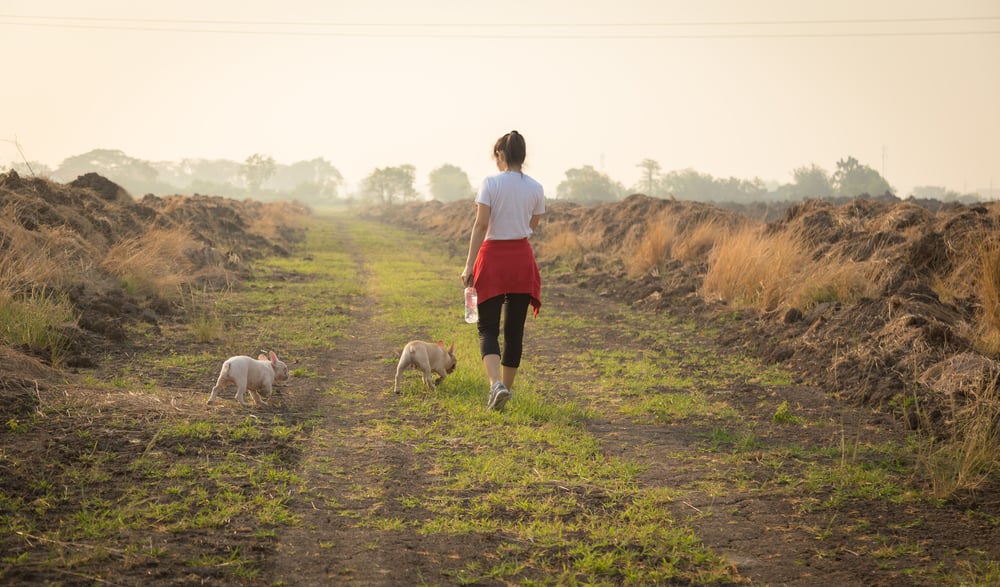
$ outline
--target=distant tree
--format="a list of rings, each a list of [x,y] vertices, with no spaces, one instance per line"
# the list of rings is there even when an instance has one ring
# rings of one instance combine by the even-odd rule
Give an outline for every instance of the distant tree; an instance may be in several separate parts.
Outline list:
[[[891,186],[877,171],[866,165],[861,164],[853,156],[837,161],[837,169],[833,175],[833,185],[838,196],[850,198],[865,194],[872,196],[882,195],[891,191]]]
[[[287,196],[303,201],[330,202],[338,198],[343,184],[343,178],[340,172],[328,161],[322,158],[317,158],[312,160],[300,161],[286,166],[278,164],[275,174],[264,186],[280,191],[280,195]]]
[[[663,176],[661,182],[663,193],[671,195],[679,199],[713,202],[740,202],[762,200],[767,193],[767,186],[761,179],[745,180],[733,177],[726,179],[717,179],[709,174],[701,173],[691,169],[687,169],[679,171],[673,171]]]
[[[310,160],[299,161],[288,165],[278,165],[274,175],[265,185],[274,189],[284,191],[295,189],[304,184],[322,187],[325,196],[336,195],[343,183],[343,178],[340,172],[330,162],[323,158],[317,158]]]
[[[262,185],[275,174],[277,166],[274,159],[270,156],[255,153],[249,156],[240,168],[240,174],[252,194],[259,192]]]
[[[415,169],[413,165],[406,164],[394,167],[377,168],[361,182],[361,194],[363,198],[384,205],[392,205],[398,201],[403,201],[415,199],[417,195],[414,185],[415,179]]]
[[[790,199],[802,200],[812,198],[830,198],[834,192],[833,184],[829,175],[824,169],[814,164],[797,168],[793,172],[794,181],[789,187],[788,195]]]
[[[643,170],[643,177],[637,187],[637,191],[650,196],[656,196],[659,188],[659,178],[661,167],[657,161],[648,158],[636,165]]]
[[[621,184],[613,181],[605,174],[596,170],[591,165],[586,165],[581,168],[570,169],[565,172],[567,178],[557,186],[557,198],[582,203],[593,203],[613,201],[620,199],[625,190]]]
[[[22,176],[50,177],[53,173],[52,168],[43,163],[36,161],[13,161],[9,164],[8,168],[15,171]]]
[[[95,172],[115,182],[134,195],[149,193],[165,193],[170,191],[171,186],[159,181],[157,169],[149,162],[128,156],[122,150],[98,149],[78,155],[66,158],[53,174],[63,182],[69,182],[86,173]]]
[[[475,194],[466,172],[453,164],[445,164],[430,172],[429,177],[429,185],[431,198],[444,202],[453,201],[470,198]]]
[[[711,175],[700,173],[690,168],[688,169],[671,171],[663,176],[661,180],[661,185],[665,193],[680,199],[710,201],[713,190],[713,179]]]

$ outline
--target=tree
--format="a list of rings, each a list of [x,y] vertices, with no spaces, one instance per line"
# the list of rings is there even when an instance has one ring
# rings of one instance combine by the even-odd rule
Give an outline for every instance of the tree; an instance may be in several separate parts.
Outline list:
[[[565,171],[566,179],[557,186],[557,198],[569,200],[581,203],[592,203],[612,201],[619,199],[625,190],[620,183],[612,181],[606,174],[599,172],[589,165]]]
[[[86,173],[95,172],[115,182],[134,195],[150,192],[162,192],[169,188],[162,182],[158,181],[158,171],[153,165],[146,161],[130,157],[120,150],[96,149],[83,154],[70,157],[64,160],[53,174],[66,183]]]
[[[793,171],[794,182],[790,185],[789,198],[800,200],[812,198],[830,198],[835,191],[830,177],[824,169],[814,164],[807,167],[799,167]]]
[[[837,161],[837,170],[833,175],[833,184],[838,196],[851,198],[866,194],[870,196],[884,194],[891,191],[891,186],[877,171],[866,165],[862,165],[853,156]]]
[[[445,164],[430,172],[429,177],[430,194],[432,198],[443,202],[454,201],[468,198],[474,194],[473,188],[465,171],[458,167],[450,164]]]
[[[343,184],[343,176],[330,162],[322,158],[316,158],[311,160],[301,161],[285,166],[279,165],[273,177],[268,185],[274,189],[300,200],[330,202],[336,199]]]
[[[650,196],[655,196],[658,189],[658,180],[661,169],[660,165],[657,161],[646,158],[636,166],[644,170],[643,178],[637,187],[638,191]]]
[[[703,174],[689,168],[684,170],[670,172],[662,177],[661,184],[665,192],[679,199],[708,201],[712,200],[714,179],[708,174]]]
[[[277,167],[274,158],[256,153],[248,157],[240,169],[240,174],[246,183],[251,193],[258,192],[263,184],[275,174]]]
[[[673,171],[663,176],[660,183],[665,192],[679,199],[712,202],[737,202],[754,201],[763,199],[767,192],[766,184],[761,179],[745,180],[733,177],[726,179],[717,179],[709,174],[701,173],[691,169],[687,169],[679,171]]]
[[[376,168],[371,174],[362,180],[361,188],[362,196],[375,202],[385,205],[392,205],[398,200],[408,200],[416,198],[417,193],[414,187],[415,177],[415,169],[413,165],[406,164],[395,167]]]
[[[53,175],[53,170],[45,164],[37,161],[12,161],[9,165],[9,169],[16,171],[20,176],[32,176],[48,178]]]

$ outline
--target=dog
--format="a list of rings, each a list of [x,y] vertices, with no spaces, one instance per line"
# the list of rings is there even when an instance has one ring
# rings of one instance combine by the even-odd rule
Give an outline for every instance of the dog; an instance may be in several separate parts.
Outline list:
[[[268,357],[262,354],[255,360],[248,356],[235,356],[228,359],[224,362],[216,384],[208,400],[209,405],[214,401],[219,391],[228,384],[235,384],[237,388],[236,399],[244,406],[248,405],[245,399],[245,393],[249,389],[256,403],[263,404],[259,391],[266,392],[269,400],[272,392],[272,384],[277,381],[283,381],[289,379],[289,371],[287,366],[284,362],[280,361],[274,352],[270,351]]]
[[[424,383],[427,388],[432,390],[444,380],[446,376],[455,370],[457,362],[454,352],[454,342],[446,349],[443,342],[433,343],[416,340],[407,343],[402,352],[397,366],[395,379],[394,392],[399,394],[404,371],[409,367],[421,371]],[[438,376],[436,380],[431,379],[432,372]]]

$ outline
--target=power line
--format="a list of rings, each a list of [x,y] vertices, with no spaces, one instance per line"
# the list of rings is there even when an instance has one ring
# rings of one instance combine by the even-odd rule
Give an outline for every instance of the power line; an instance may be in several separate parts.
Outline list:
[[[309,21],[264,21],[122,18],[69,16],[62,17],[0,14],[0,25],[87,30],[112,30],[144,32],[220,34],[315,37],[404,38],[480,39],[485,38],[526,39],[708,39],[883,37],[1000,35],[1000,30],[925,30],[893,31],[889,30],[857,31],[770,32],[766,31],[681,33],[655,30],[659,28],[797,26],[839,25],[976,23],[1000,21],[1000,16],[784,20],[708,21],[593,23],[396,23]],[[287,30],[273,27],[301,27],[343,29],[339,30]],[[476,29],[468,33],[440,32],[432,29],[453,30],[457,28]],[[537,31],[542,28],[583,32],[563,32]],[[630,29],[630,32],[601,32],[616,29]],[[536,32],[505,32],[513,29],[527,30]],[[636,28],[653,32],[635,32]],[[262,28],[235,28],[231,27],[266,27]]]
[[[719,26],[804,25],[917,23],[999,21],[1000,16],[928,17],[906,17],[884,18],[780,20],[703,21],[594,23],[590,22],[571,23],[565,22],[537,23],[526,22],[487,23],[468,23],[426,22],[420,23],[305,21],[291,21],[269,20],[258,21],[236,20],[182,19],[128,18],[103,17],[20,15],[0,14],[0,18],[23,19],[49,21],[70,21],[136,23],[216,25],[237,26],[303,26],[326,27],[478,27],[501,28],[569,27],[574,28],[642,27],[646,28],[665,27]]]
[[[661,33],[628,34],[624,33],[572,34],[533,33],[494,33],[486,32],[464,33],[379,32],[263,30],[126,26],[81,25],[48,23],[7,22],[0,20],[0,25],[46,28],[142,32],[255,35],[269,36],[316,37],[446,39],[531,39],[546,40],[627,39],[642,40],[670,39],[769,39],[877,37],[946,37],[995,35],[1000,34],[1000,30],[884,31],[815,32],[785,33],[752,32],[742,33],[693,33],[689,34]]]

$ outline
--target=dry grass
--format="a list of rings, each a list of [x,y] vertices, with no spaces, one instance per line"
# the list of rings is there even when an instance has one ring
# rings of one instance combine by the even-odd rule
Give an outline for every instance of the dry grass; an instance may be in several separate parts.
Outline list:
[[[710,219],[695,225],[684,232],[673,244],[671,248],[671,254],[674,259],[688,263],[702,262],[707,259],[716,243],[720,242],[734,230],[725,223],[716,219]]]
[[[539,249],[539,253],[549,259],[560,259],[567,262],[574,263],[581,262],[589,255],[601,249],[602,241],[600,235],[590,234],[582,235],[571,227],[563,225],[550,227],[546,227],[545,237]]]
[[[738,307],[753,307],[763,311],[771,311],[789,303],[790,286],[807,265],[809,258],[802,238],[792,232],[765,233],[762,226],[749,225],[737,229],[720,240],[713,250],[703,284],[703,293],[707,298],[720,299]]]
[[[284,242],[288,239],[282,230],[301,224],[300,219],[307,212],[302,206],[286,202],[268,202],[260,204],[259,208],[251,213],[249,222],[248,231],[276,242]]]
[[[187,229],[174,229],[153,229],[138,237],[117,243],[110,248],[101,265],[106,270],[121,277],[126,289],[135,293],[161,296],[172,300],[181,294],[180,288],[189,278],[192,265],[186,254],[187,251],[197,246]]]
[[[789,291],[787,301],[789,305],[804,310],[811,308],[818,304],[827,302],[854,303],[865,297],[872,297],[876,295],[877,289],[862,265],[851,261],[833,258],[809,264],[798,274]]]
[[[932,493],[936,498],[947,499],[962,491],[974,491],[989,479],[1000,463],[1000,453],[997,449],[1000,445],[1000,392],[995,384],[987,387],[976,397],[962,407],[954,408],[950,418],[953,423],[950,438],[942,440],[929,437],[919,457],[919,462],[931,485]]]
[[[979,262],[979,276],[977,285],[981,308],[980,313],[980,322],[977,328],[977,345],[984,352],[992,356],[1000,355],[1000,242],[995,238],[984,240],[978,252]]]
[[[644,230],[637,238],[638,242],[633,246],[631,256],[624,259],[627,270],[630,276],[635,277],[643,275],[651,271],[657,272],[670,255],[672,246],[679,236],[676,221],[665,213],[660,213],[648,222]]]
[[[16,206],[9,206],[0,213],[0,290],[22,294],[45,287],[61,287],[74,282],[93,268],[97,254],[95,247],[81,238],[76,232],[65,226],[54,228],[41,226],[35,231],[27,230],[11,219],[19,217]]]

